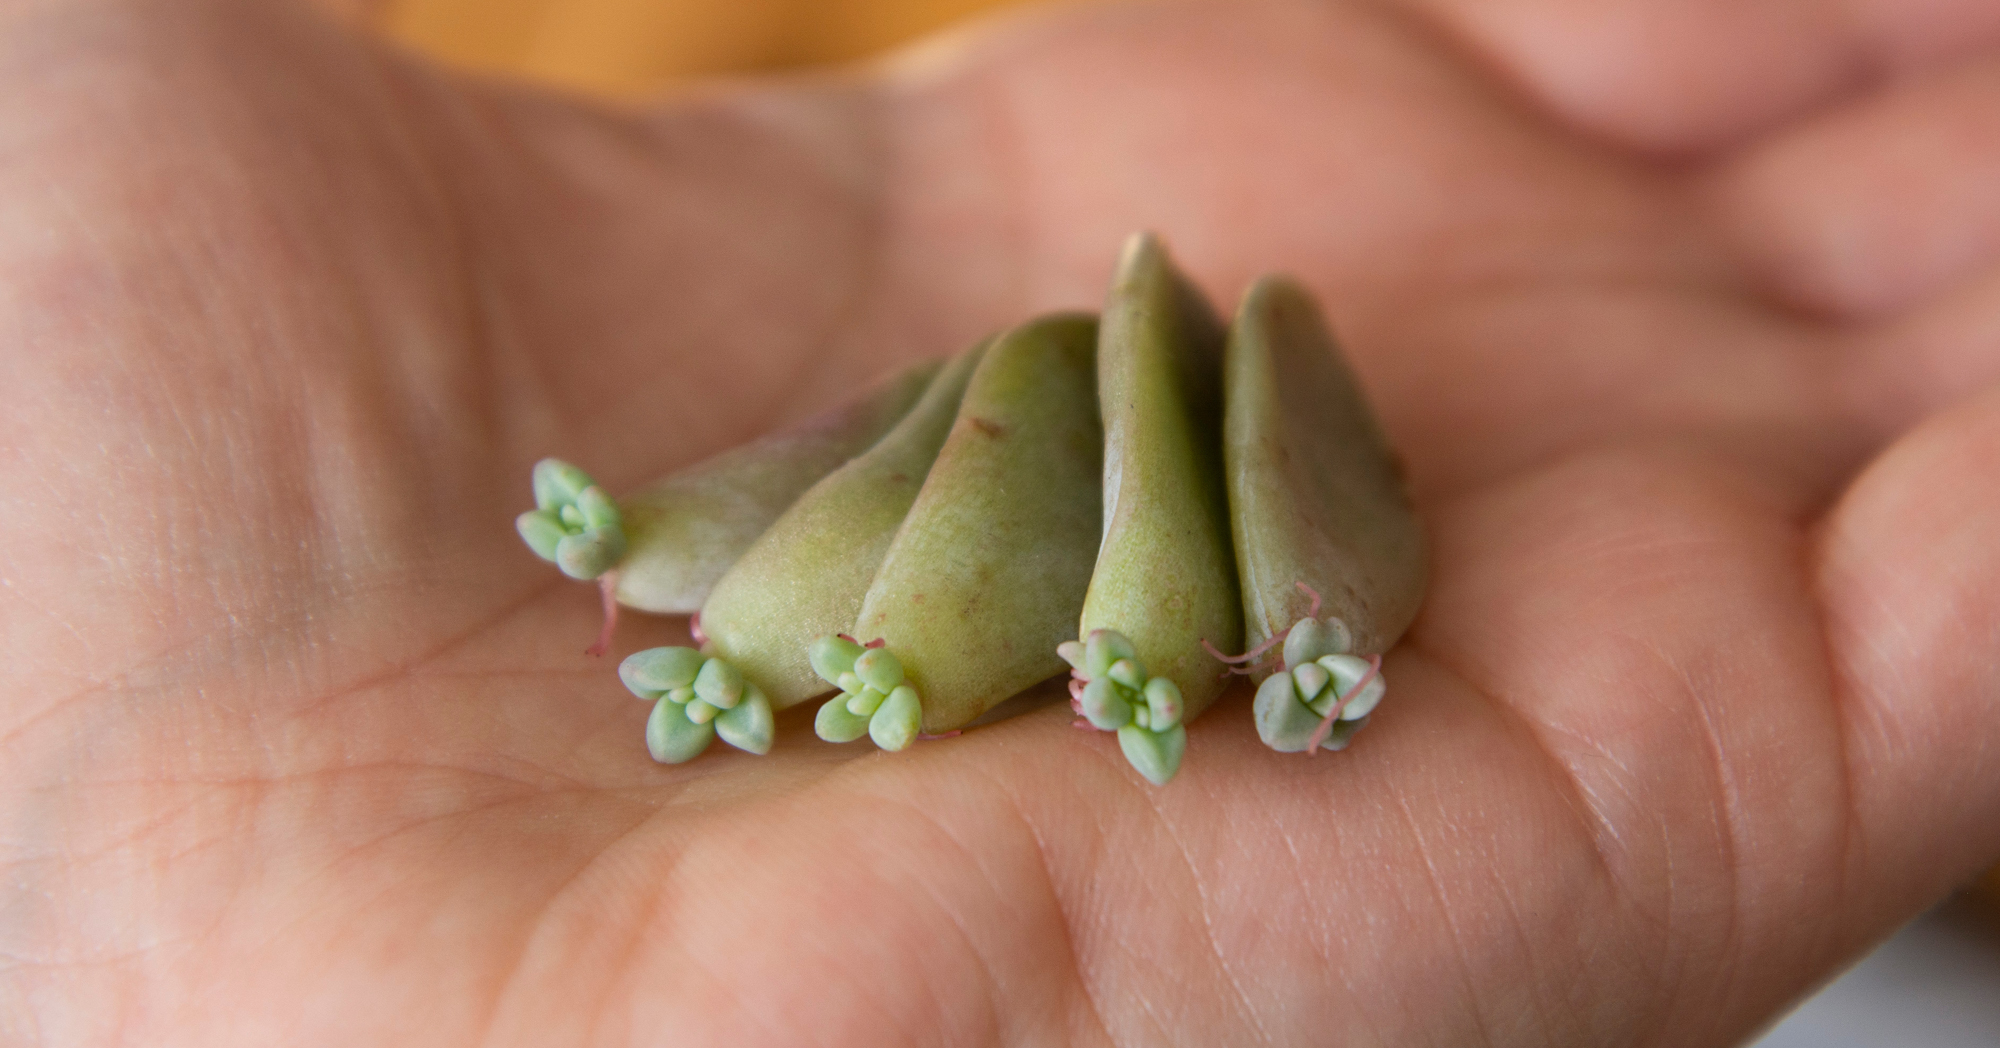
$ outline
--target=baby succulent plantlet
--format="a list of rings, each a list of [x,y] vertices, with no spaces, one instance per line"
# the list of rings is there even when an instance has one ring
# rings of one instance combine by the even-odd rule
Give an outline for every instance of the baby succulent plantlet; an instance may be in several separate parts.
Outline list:
[[[1124,754],[1151,782],[1162,785],[1176,772],[1186,743],[1184,722],[1203,711],[1226,687],[1201,647],[1204,640],[1232,648],[1241,642],[1242,617],[1220,452],[1222,326],[1197,290],[1177,272],[1156,237],[1141,232],[1126,244],[1100,325],[1096,370],[1105,444],[1102,472],[1103,535],[1079,623],[1084,643],[1068,642],[1061,651],[1082,683],[1083,704],[1114,714],[1085,716],[1100,729],[1117,731]],[[1094,657],[1112,648],[1124,653],[1114,660]]]
[[[1189,716],[1182,690],[1168,676],[1150,676],[1133,642],[1115,630],[1093,629],[1083,642],[1069,641],[1059,646],[1059,655],[1073,667],[1072,704],[1092,728],[1117,732],[1121,749],[1134,768],[1155,785],[1164,785],[1177,771],[1186,747],[1185,719]]]
[[[1423,533],[1406,495],[1400,466],[1307,291],[1287,278],[1265,277],[1251,287],[1230,330],[1224,365],[1224,462],[1249,653],[1224,660],[1247,664],[1258,677],[1274,672],[1255,660],[1275,645],[1284,643],[1283,672],[1266,680],[1257,697],[1257,724],[1266,743],[1285,752],[1316,748],[1313,734],[1323,726],[1336,746],[1344,743],[1382,695],[1378,656],[1399,639],[1420,608],[1428,573]],[[1277,701],[1282,676],[1298,697],[1290,705]],[[1363,681],[1357,667],[1375,667]],[[1322,596],[1329,615],[1320,619]]]
[[[796,426],[721,453],[653,483],[614,504],[581,469],[550,458],[536,465],[534,475],[537,509],[519,517],[516,525],[531,548],[575,579],[599,580],[606,596],[607,626],[599,646],[607,642],[615,603],[653,613],[686,614],[699,609],[717,580],[800,494],[832,470],[878,440],[913,406],[940,366],[934,361],[918,364],[876,384],[862,396]]]
[[[867,590],[847,641],[836,636],[813,645],[815,672],[842,691],[818,725],[823,738],[856,738],[854,718],[867,716],[869,734],[884,748],[899,749],[921,732],[937,734],[961,727],[1003,700],[1063,669],[1055,648],[1076,626],[1090,578],[1101,522],[1099,479],[1102,445],[1094,381],[1095,320],[1087,315],[1061,315],[1036,320],[1004,334],[989,348],[973,374],[949,436]],[[852,639],[883,640],[879,655]],[[920,711],[912,731],[911,702]]]
[[[1363,658],[1347,653],[1350,641],[1339,621],[1307,617],[1290,628],[1282,646],[1283,670],[1268,677],[1258,688],[1253,707],[1257,730],[1267,745],[1280,752],[1314,752],[1323,745],[1336,750],[1343,748],[1386,693],[1386,685],[1380,675],[1380,655]]]
[[[986,348],[984,342],[960,355],[939,371],[915,406],[872,447],[815,483],[743,555],[717,583],[699,617],[707,653],[730,662],[756,681],[778,710],[824,693],[833,679],[818,675],[808,653],[814,638],[852,627],[867,591],[953,426],[966,387]]]
[[[724,660],[709,658],[688,647],[661,647],[638,652],[624,660],[619,669],[620,678],[633,694],[655,704],[646,729],[647,748],[655,761],[679,764],[702,753],[716,735],[739,749],[761,755],[770,751],[774,734],[773,709],[765,695]]]
[[[558,566],[566,575],[581,580],[594,580],[615,566],[625,556],[627,541],[620,508],[589,475],[574,466],[553,458],[539,461],[531,472],[536,509],[521,514],[516,521],[518,533],[536,554]]]
[[[840,689],[840,694],[822,705],[816,717],[816,732],[827,741],[849,742],[868,734],[880,749],[893,751],[905,748],[920,733],[922,712],[917,692],[905,679],[900,661],[881,647],[867,648],[843,634],[814,640],[810,650],[813,669]]]

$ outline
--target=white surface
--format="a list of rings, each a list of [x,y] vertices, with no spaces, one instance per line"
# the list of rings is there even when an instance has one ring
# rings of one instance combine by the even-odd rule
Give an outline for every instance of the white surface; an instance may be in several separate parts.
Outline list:
[[[1751,1048],[2000,1048],[2000,938],[1969,905],[1947,905],[1913,922],[1755,1042]]]

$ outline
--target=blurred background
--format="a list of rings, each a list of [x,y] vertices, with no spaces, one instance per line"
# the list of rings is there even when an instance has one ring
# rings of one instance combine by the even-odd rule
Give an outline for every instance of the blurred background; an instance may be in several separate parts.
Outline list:
[[[1022,0],[361,0],[363,17],[388,36],[463,68],[512,74],[589,93],[630,96],[695,76],[847,61],[873,54],[984,10],[1019,4]]]
[[[582,93],[629,98],[701,76],[860,60],[987,10],[1023,5],[1028,0],[321,0],[392,39],[461,69],[531,80]],[[1756,1048],[1995,1048],[2000,1045],[2000,867],[1959,897],[1920,919],[1757,1041]]]

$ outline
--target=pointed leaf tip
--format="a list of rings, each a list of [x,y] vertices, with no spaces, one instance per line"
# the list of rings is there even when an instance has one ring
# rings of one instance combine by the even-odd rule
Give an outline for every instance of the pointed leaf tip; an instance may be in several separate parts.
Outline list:
[[[716,718],[714,724],[717,734],[727,743],[735,748],[759,755],[767,754],[773,745],[775,731],[774,716],[768,698],[752,684],[747,690],[742,701]]]
[[[1186,746],[1186,732],[1184,726],[1177,725],[1167,730],[1158,732],[1134,726],[1122,727],[1118,733],[1120,746],[1129,763],[1154,785],[1163,786],[1174,777],[1180,767]]]

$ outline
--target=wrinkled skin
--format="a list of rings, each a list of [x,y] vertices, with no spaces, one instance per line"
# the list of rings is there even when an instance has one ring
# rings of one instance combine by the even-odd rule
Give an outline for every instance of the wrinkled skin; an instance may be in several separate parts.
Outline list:
[[[432,72],[277,3],[0,2],[0,594],[0,893],[0,1041],[73,1045],[1166,1045],[1728,1045],[2000,851],[2000,772],[1989,741],[2000,623],[2000,348],[2000,9],[1970,0],[1842,5],[1446,0],[1411,6],[1153,6],[1028,15],[848,81],[719,88],[622,115]],[[1407,462],[1436,550],[1428,609],[1386,665],[1394,692],[1351,750],[1309,759],[1264,751],[1239,691],[1194,725],[1180,778],[1156,791],[1061,705],[895,756],[813,742],[809,714],[787,714],[771,757],[716,752],[681,768],[651,764],[616,658],[685,637],[676,619],[633,626],[604,661],[582,657],[598,606],[519,546],[510,524],[537,456],[585,460],[617,491],[824,405],[889,364],[953,350],[1034,310],[1097,303],[1124,234],[1151,226],[1224,304],[1261,269],[1294,270],[1322,295]]]

